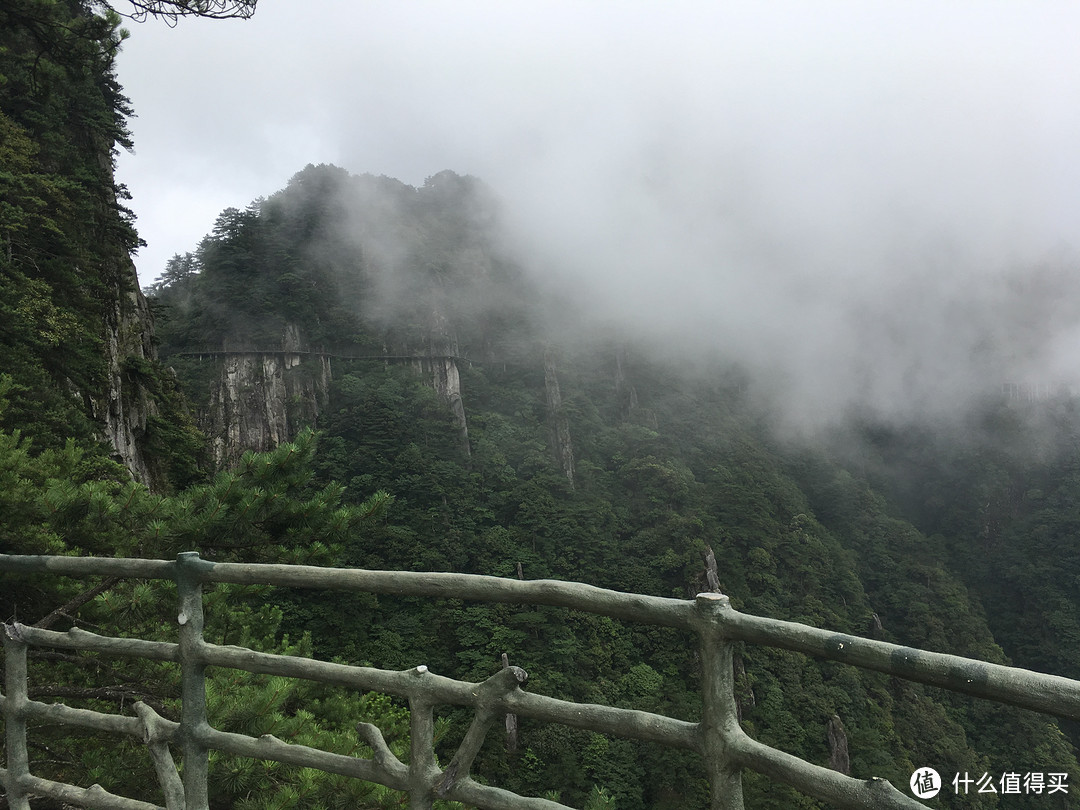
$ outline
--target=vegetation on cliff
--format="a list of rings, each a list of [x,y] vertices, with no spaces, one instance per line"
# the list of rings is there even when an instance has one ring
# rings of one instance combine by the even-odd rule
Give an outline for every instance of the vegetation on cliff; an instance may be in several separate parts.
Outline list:
[[[1,370],[12,378],[2,426],[20,428],[38,449],[60,449],[72,438],[84,450],[117,457],[142,481],[164,488],[188,483],[198,476],[200,442],[170,375],[156,362],[149,316],[137,284],[130,256],[139,246],[125,188],[113,181],[114,150],[131,146],[126,124],[131,111],[113,72],[113,63],[125,34],[118,15],[107,9],[96,15],[82,3],[41,0],[13,0],[0,4],[0,295],[0,351],[5,359]]]
[[[125,192],[112,181],[112,148],[130,145],[125,123],[130,111],[112,72],[112,61],[122,39],[118,17],[87,15],[68,3],[21,2],[0,5],[0,27],[4,32],[4,46],[0,53],[0,248],[0,340],[7,370],[15,379],[7,423],[33,426],[35,440],[45,446],[59,446],[71,432],[89,433],[90,406],[84,399],[105,394],[108,362],[102,326],[124,279],[128,252],[139,245],[128,212],[122,206]]]

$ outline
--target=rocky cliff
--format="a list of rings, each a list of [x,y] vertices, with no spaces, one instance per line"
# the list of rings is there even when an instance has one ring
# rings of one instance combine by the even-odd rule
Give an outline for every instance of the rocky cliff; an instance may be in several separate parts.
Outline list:
[[[195,253],[179,259],[155,293],[172,314],[162,333],[163,355],[172,363],[176,355],[190,356],[203,349],[218,358],[223,348],[234,355],[218,359],[212,377],[177,360],[176,366],[193,401],[205,410],[201,423],[211,439],[217,464],[224,464],[247,449],[263,449],[293,435],[297,424],[316,421],[328,389],[329,368],[295,366],[285,357],[300,346],[299,355],[385,356],[388,362],[410,364],[438,394],[451,413],[463,457],[471,455],[466,399],[462,389],[463,356],[488,363],[527,353],[529,326],[526,287],[516,266],[500,254],[494,235],[495,204],[478,180],[443,171],[418,189],[387,178],[351,175],[333,166],[309,166],[292,179],[286,189],[243,210],[227,209]],[[292,410],[274,402],[275,398],[293,402]]]
[[[450,321],[443,313],[441,308],[436,304],[432,308],[428,324],[425,357],[421,362],[422,370],[430,374],[431,385],[449,407],[458,430],[462,451],[467,458],[470,454],[470,449],[467,420],[462,395],[460,372],[457,364],[460,351],[455,331]]]
[[[135,267],[128,261],[124,272],[127,277],[123,286],[116,285],[115,296],[104,320],[103,340],[108,367],[107,387],[103,397],[91,399],[93,414],[103,427],[105,438],[115,450],[115,457],[126,466],[136,480],[153,487],[161,482],[152,462],[148,459],[144,441],[149,419],[160,411],[154,395],[141,380],[130,372],[132,358],[143,361],[157,360],[153,337],[153,319],[146,299],[135,284]]]
[[[113,157],[117,148],[132,146],[126,122],[131,110],[113,74],[113,61],[125,34],[107,4],[15,1],[0,3],[0,288],[0,372],[9,379],[4,429],[19,430],[38,450],[58,448],[71,441],[96,454],[102,443],[113,447],[113,457],[127,466],[135,478],[152,486],[160,482],[159,463],[147,449],[161,410],[157,398],[169,388],[155,362],[152,319],[146,301],[139,291],[131,255],[139,245],[123,186],[115,183]]]
[[[561,391],[558,380],[554,351],[549,346],[544,353],[545,390],[552,450],[556,460],[572,487],[574,486],[575,465],[573,448],[568,419],[563,404]]]
[[[210,439],[214,461],[219,468],[234,464],[247,450],[266,451],[294,438],[301,427],[316,423],[321,410],[325,409],[332,377],[330,359],[325,356],[309,356],[302,358],[299,354],[250,352],[226,355],[218,361],[220,372],[212,391],[204,429]]]
[[[320,413],[326,408],[332,377],[331,361],[328,355],[305,348],[296,325],[288,325],[285,330],[279,350],[247,349],[226,345],[225,350],[207,357],[203,362],[214,363],[215,371],[210,386],[208,405],[201,418],[201,426],[209,438],[215,465],[220,468],[234,464],[247,450],[266,451],[294,438],[302,427],[317,424]]]

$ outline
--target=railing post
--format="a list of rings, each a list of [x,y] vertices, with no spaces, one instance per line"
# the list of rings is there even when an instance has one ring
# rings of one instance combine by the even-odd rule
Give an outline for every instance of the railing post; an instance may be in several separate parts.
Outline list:
[[[432,789],[433,783],[439,772],[436,763],[434,748],[434,727],[433,704],[427,697],[422,696],[410,699],[410,711],[409,810],[431,810],[433,803]],[[428,673],[428,667],[421,665],[411,670],[415,678],[422,679]]]
[[[7,792],[8,806],[13,810],[31,810],[24,781],[30,774],[27,741],[27,726],[24,714],[28,700],[27,671],[27,646],[19,637],[15,624],[6,624],[4,628],[5,668],[5,704]]]
[[[181,667],[181,691],[182,703],[179,735],[183,760],[183,782],[186,810],[208,810],[208,750],[200,738],[208,725],[206,709],[205,670],[202,653],[204,624],[201,582],[198,571],[201,561],[197,552],[182,552],[177,557],[176,581],[179,599],[179,651]]]
[[[743,810],[741,770],[734,762],[731,749],[733,742],[740,733],[734,692],[733,645],[724,637],[718,613],[730,606],[729,597],[716,593],[697,594],[696,603],[702,620],[699,627],[701,639],[703,715],[702,726],[705,764],[710,783],[712,810]]]

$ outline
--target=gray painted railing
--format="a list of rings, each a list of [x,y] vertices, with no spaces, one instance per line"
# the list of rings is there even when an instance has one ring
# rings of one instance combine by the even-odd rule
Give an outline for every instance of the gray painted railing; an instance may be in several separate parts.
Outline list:
[[[178,589],[178,643],[107,637],[77,629],[61,633],[13,623],[5,626],[5,688],[0,703],[6,727],[7,761],[0,773],[11,810],[29,810],[29,796],[37,795],[91,808],[147,810],[158,806],[116,796],[97,785],[85,789],[36,777],[30,773],[26,723],[32,720],[131,735],[145,741],[156,770],[167,810],[206,810],[209,750],[312,768],[382,784],[408,794],[410,809],[430,808],[435,799],[455,800],[490,810],[566,810],[559,802],[521,796],[473,781],[469,772],[489,727],[502,715],[512,714],[699,752],[709,778],[713,810],[743,810],[741,771],[748,768],[839,808],[925,808],[883,779],[858,780],[802,760],[749,738],[739,726],[733,688],[733,642],[741,641],[805,653],[1000,702],[1080,720],[1080,682],[949,655],[933,653],[740,613],[721,594],[705,593],[690,601],[622,593],[572,582],[511,580],[485,576],[209,562],[188,551],[174,561],[0,555],[0,571],[84,577],[98,576],[174,580]],[[203,638],[203,583],[256,584],[559,606],[641,623],[681,628],[699,636],[703,669],[702,720],[692,723],[641,711],[565,701],[523,692],[526,672],[510,666],[478,685],[441,677],[421,666],[398,672],[261,653],[244,648],[209,644]],[[395,757],[374,725],[359,724],[358,735],[373,751],[372,759],[344,756],[284,742],[268,734],[258,738],[213,729],[207,719],[204,671],[208,665],[310,680],[407,698],[411,712],[411,751],[407,766]],[[178,663],[181,669],[182,703],[180,723],[165,720],[143,703],[135,704],[135,718],[30,701],[27,683],[27,649],[33,646],[65,648]],[[474,708],[475,717],[451,762],[440,770],[433,751],[433,707],[448,704]],[[184,766],[181,780],[168,744],[180,749]]]

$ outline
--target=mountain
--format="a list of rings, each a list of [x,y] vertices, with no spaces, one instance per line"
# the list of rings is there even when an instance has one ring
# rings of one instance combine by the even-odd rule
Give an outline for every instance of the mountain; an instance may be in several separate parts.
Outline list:
[[[936,530],[900,491],[912,472],[885,457],[935,442],[925,432],[891,433],[869,419],[852,434],[811,442],[777,438],[767,409],[747,393],[747,372],[717,358],[687,370],[634,333],[588,327],[588,307],[535,283],[501,240],[499,200],[478,180],[443,171],[419,187],[327,166],[308,166],[280,192],[245,209],[226,211],[195,252],[174,258],[156,292],[163,357],[174,366],[224,464],[247,448],[227,444],[252,424],[268,425],[272,392],[291,391],[284,435],[311,424],[321,433],[314,463],[323,481],[346,484],[346,501],[383,489],[395,499],[385,523],[345,545],[339,562],[367,567],[571,579],[622,590],[683,598],[705,589],[705,557],[714,553],[721,587],[745,611],[991,661],[1008,662],[981,601],[991,596],[956,546],[971,526],[954,525],[949,536],[929,536],[910,522]],[[676,635],[546,610],[369,598],[337,599],[332,608],[311,594],[281,596],[286,625],[310,630],[316,654],[400,669],[422,660],[436,671],[479,680],[491,673],[503,653],[530,672],[530,688],[555,696],[638,707],[692,719],[697,711],[696,650]],[[884,776],[902,786],[919,763],[933,763],[940,772],[1069,769],[1075,760],[1071,742],[1047,719],[779,651],[746,648],[737,657],[742,722],[758,738],[822,765],[831,761],[830,722],[839,717],[855,776]],[[535,794],[562,783],[564,800],[583,802],[594,783],[608,787],[620,808],[705,806],[705,787],[698,764],[677,754],[570,730],[525,725],[518,757],[488,749],[481,770],[518,791]],[[748,774],[749,807],[814,806],[806,800]],[[245,386],[255,406],[223,411],[220,402],[242,403]],[[985,406],[1012,414],[1022,432],[1025,417],[1002,404]],[[964,797],[942,795],[943,806],[966,806]]]
[[[168,489],[171,475],[189,476],[180,457],[194,446],[169,377],[156,362],[151,317],[130,257],[140,244],[125,202],[126,190],[113,179],[113,150],[131,145],[125,123],[131,112],[113,73],[113,61],[123,37],[116,14],[92,15],[78,4],[51,2],[17,2],[0,5],[0,27],[4,32],[0,63],[0,350],[3,354],[7,404],[0,426],[21,429],[39,450],[60,448],[72,437],[86,449],[105,450],[139,481]]]

